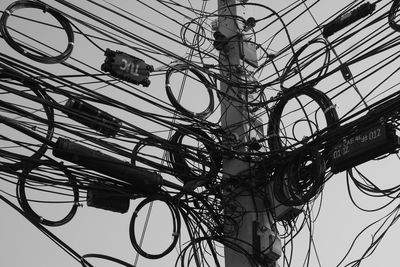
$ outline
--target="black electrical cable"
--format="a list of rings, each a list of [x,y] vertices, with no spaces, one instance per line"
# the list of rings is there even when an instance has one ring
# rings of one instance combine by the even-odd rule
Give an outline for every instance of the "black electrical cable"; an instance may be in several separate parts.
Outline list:
[[[175,176],[175,171],[172,167],[166,166],[162,163],[169,159],[164,158],[164,153],[168,153],[166,151],[176,150],[178,148],[174,144],[170,145],[172,144],[168,141],[158,140],[154,138],[146,138],[141,140],[136,144],[132,150],[131,154],[130,161],[132,165],[137,166],[138,161],[139,162],[159,171],[163,171],[164,173],[168,173]],[[157,148],[164,150],[162,157],[156,156],[153,154],[149,154],[141,155],[140,150],[147,146]],[[164,180],[163,185],[167,186],[171,186],[173,185]],[[175,187],[176,185],[172,186]]]
[[[284,147],[281,135],[281,119],[284,114],[283,113],[284,108],[288,102],[288,101],[301,95],[305,95],[309,97],[316,102],[323,112],[326,120],[327,127],[334,125],[338,122],[338,115],[336,111],[335,107],[327,95],[320,91],[314,88],[310,87],[296,87],[283,91],[282,97],[274,106],[271,111],[267,130],[269,147],[271,151],[275,151],[280,150]]]
[[[90,253],[91,254],[86,254],[81,256],[80,262],[82,266],[82,267],[86,267],[90,266],[86,259],[88,258],[92,258],[103,259],[108,261],[113,262],[126,267],[135,267],[135,265],[131,265],[131,264],[116,258],[106,255],[102,254]]]
[[[139,157],[139,152],[143,147],[151,145],[157,147],[162,147],[161,144],[158,143],[152,139],[148,138],[150,139],[144,139],[139,141],[134,147],[131,154],[131,164],[135,166],[137,166],[136,163],[138,160],[139,158],[139,161],[143,161],[145,163],[149,163],[151,164],[153,162],[145,160],[143,157]]]
[[[145,39],[141,36],[137,35],[130,31],[127,31],[126,29],[92,13],[69,2],[64,0],[55,0],[58,2],[82,14],[87,17],[92,19],[115,31],[128,37],[133,40],[137,41],[141,43],[141,45],[145,45],[158,51],[162,51],[165,55],[183,62],[187,62],[189,64],[193,64],[191,62],[157,44],[156,44]],[[131,19],[121,13],[103,6],[95,1],[87,0],[93,4],[105,9],[111,12],[116,13],[122,18],[128,19],[129,21],[133,22],[138,25],[165,38],[181,44],[179,41],[174,39],[169,35],[154,30],[154,28],[150,27],[139,22]],[[101,33],[111,39],[118,41],[121,41],[103,30],[102,31],[96,27],[76,18],[70,16],[70,18],[75,20],[84,25],[92,29]],[[128,44],[125,44],[129,47],[159,62],[160,60],[145,53],[139,49]]]
[[[73,87],[75,91],[76,90],[80,93],[91,97],[92,98],[97,100],[102,103],[118,107],[127,111],[145,118],[165,126],[172,127],[176,124],[170,122],[155,114],[146,112],[135,108],[130,105],[127,105],[121,102],[118,102],[113,99],[100,94],[93,91],[87,91],[87,89],[79,85],[72,83],[71,82],[52,75],[52,74],[48,72],[43,72],[42,70],[35,75],[39,75],[47,77],[51,77],[69,88]],[[47,83],[45,83],[46,87],[51,90],[65,96],[70,97],[70,92],[54,86]],[[142,133],[148,136],[152,136],[152,134],[143,130],[143,129],[136,126],[132,124],[125,122],[126,125],[134,128],[134,132]],[[162,108],[160,105],[150,100],[150,104],[159,106]],[[135,96],[139,97],[144,100],[149,101],[149,100],[139,96],[140,95],[132,94]],[[123,88],[115,85],[111,85],[119,89],[123,90]],[[24,64],[19,67],[25,68]],[[100,81],[107,82],[102,80]],[[126,92],[133,93],[128,91]]]
[[[303,205],[310,201],[322,190],[324,182],[326,167],[321,154],[315,149],[305,149],[295,153],[297,154],[282,168],[284,169],[280,174],[276,176],[273,185],[274,191],[274,195],[279,202],[289,206],[294,206]]]
[[[171,252],[175,247],[180,238],[181,225],[181,221],[179,209],[172,203],[169,199],[160,197],[148,197],[139,203],[136,208],[132,215],[129,227],[129,233],[131,242],[135,250],[142,256],[146,258],[153,259],[158,259],[163,257]],[[173,226],[172,233],[173,240],[169,246],[162,252],[158,254],[151,254],[144,251],[137,242],[135,233],[135,229],[136,219],[140,210],[146,205],[154,201],[161,201],[165,203],[168,207],[171,213]]]
[[[49,226],[60,226],[65,224],[72,220],[77,210],[79,202],[79,192],[74,175],[65,167],[61,164],[53,162],[48,162],[45,164],[49,164],[53,167],[57,168],[65,174],[65,176],[68,180],[68,182],[61,185],[64,187],[70,187],[72,190],[72,195],[73,199],[72,201],[72,207],[64,218],[55,221],[44,218],[35,212],[32,208],[26,195],[26,184],[32,179],[36,179],[29,174],[34,168],[25,168],[19,175],[19,179],[17,185],[17,197],[22,209],[24,210],[31,219],[41,224]]]
[[[332,35],[336,32],[367,16],[371,14],[372,14],[375,9],[375,4],[372,4],[368,2],[362,4],[356,8],[347,13],[344,14],[336,18],[323,26],[323,30],[322,35],[326,38]]]
[[[166,73],[165,85],[166,91],[168,98],[173,106],[179,111],[188,116],[192,117],[196,117],[202,119],[206,119],[211,115],[214,110],[214,101],[213,90],[215,90],[214,86],[210,83],[206,77],[198,70],[188,65],[180,64],[169,68]],[[186,76],[186,71],[192,72],[206,88],[209,96],[209,102],[207,108],[199,113],[193,112],[183,107],[176,98],[173,93],[171,88],[170,81],[172,74],[178,72],[184,73]]]
[[[321,67],[315,71],[307,77],[301,77],[301,81],[300,84],[295,84],[298,86],[305,83],[309,84],[311,86],[315,86],[326,73],[327,73],[329,65],[330,57],[330,52],[328,44],[326,39],[320,38],[315,38],[304,45],[298,50],[296,52],[288,62],[280,78],[281,82],[281,89],[289,89],[284,87],[283,82],[289,78],[289,74],[292,72],[297,73],[295,72],[299,73],[303,70],[299,69],[300,70],[293,69],[293,65],[297,62],[300,63],[299,60],[300,55],[309,47],[314,44],[322,44],[325,49],[325,53],[324,61]],[[316,59],[310,54],[306,60],[307,63],[301,62],[303,66],[309,64]],[[306,79],[315,74],[318,74],[312,80],[307,82]],[[320,50],[313,53],[319,55],[319,53],[323,53]],[[298,65],[295,68],[302,65],[296,64]]]
[[[374,212],[382,210],[390,205],[397,200],[400,195],[400,187],[398,186],[392,188],[386,189],[380,189],[362,174],[357,168],[347,170],[346,175],[346,180],[348,193],[351,200],[354,206],[361,210],[365,212]],[[370,197],[386,197],[389,199],[388,202],[378,207],[373,209],[369,209],[363,208],[358,204],[354,198],[353,194],[350,187],[350,179],[354,183],[358,190],[364,194]],[[362,177],[365,181],[365,185],[356,179],[353,172],[353,169]]]
[[[41,225],[35,220],[34,220],[29,216],[25,213],[18,207],[10,201],[4,197],[5,196],[0,195],[0,199],[11,207],[23,216],[39,230],[45,235],[52,241],[67,253],[73,258],[78,261],[80,260],[82,256],[80,255],[65,243],[46,228]],[[93,267],[90,263],[86,266]]]
[[[176,172],[177,178],[186,184],[188,182],[194,182],[195,184],[202,185],[210,183],[214,179],[215,179],[222,165],[222,158],[214,140],[205,132],[198,127],[188,126],[185,130],[185,128],[176,131],[171,137],[170,141],[177,149],[173,151],[168,151],[170,163]],[[193,136],[200,142],[204,144],[205,151],[201,151],[196,148],[198,152],[197,156],[189,152],[190,148],[182,144],[183,138],[190,135]],[[189,166],[187,160],[192,160],[203,165],[200,170],[199,168],[194,169],[194,166]],[[205,169],[209,167],[209,171]]]
[[[194,19],[194,20],[188,22],[183,25],[182,26],[180,33],[180,37],[182,41],[186,46],[193,47],[199,47],[205,43],[206,38],[206,33],[204,27],[200,24],[202,23],[195,21],[198,19]],[[195,26],[201,34],[191,29],[190,28],[191,25],[195,25]],[[192,40],[188,40],[188,31],[190,32],[189,33],[194,35],[192,38]]]
[[[54,109],[48,105],[46,105],[44,101],[52,102],[53,101],[42,87],[34,80],[0,63],[0,67],[4,68],[0,70],[0,74],[2,74],[2,78],[11,79],[20,83],[25,87],[31,90],[39,99],[35,99],[33,96],[29,95],[33,101],[37,101],[43,105],[43,109],[46,115],[46,119],[42,118],[38,118],[38,116],[18,107],[11,103],[3,102],[1,106],[19,114],[20,116],[25,117],[32,118],[33,120],[45,123],[47,127],[45,139],[51,142],[54,132]],[[37,150],[32,156],[31,154],[32,159],[39,159],[43,155],[44,155],[48,147],[48,142],[42,142],[42,143]],[[10,90],[15,93],[20,93],[22,97],[27,97],[28,95],[26,92],[20,91],[6,86],[0,83],[0,88],[6,91]],[[1,78],[0,82],[2,82]]]
[[[23,55],[35,61],[48,64],[60,63],[64,61],[69,57],[72,52],[74,45],[74,35],[73,30],[67,18],[66,18],[53,8],[52,7],[42,3],[28,0],[21,0],[14,2],[10,5],[7,8],[3,13],[0,19],[0,32],[7,43],[18,52]],[[65,31],[67,35],[68,40],[68,44],[66,50],[60,54],[56,56],[47,56],[39,55],[31,53],[24,49],[21,45],[14,41],[7,28],[7,22],[12,13],[16,11],[25,8],[30,8],[39,9],[49,13],[59,22]]]
[[[186,254],[189,262],[198,261],[204,265],[209,264],[201,257],[209,252],[208,248],[201,246],[199,241],[198,244],[196,241],[203,237],[208,242],[212,242],[215,240],[220,240],[218,236],[215,238],[215,233],[221,234],[221,228],[219,232],[217,228],[223,225],[222,221],[225,219],[229,219],[220,214],[214,214],[214,209],[220,212],[224,204],[219,203],[218,200],[212,200],[219,194],[220,199],[222,199],[220,191],[222,186],[216,185],[218,181],[214,181],[207,185],[206,189],[202,189],[201,195],[204,196],[204,202],[212,207],[204,207],[204,203],[198,200],[195,194],[191,195],[190,190],[185,186],[182,191],[189,195],[186,199],[183,196],[178,202],[174,202],[173,205],[178,206],[182,210],[188,215],[184,218],[188,220],[188,228],[190,228],[191,234],[191,242],[197,244],[194,246],[188,245]],[[73,135],[75,139],[81,139],[85,142],[91,142],[98,148],[102,150],[106,150],[111,153],[118,153],[120,156],[130,158],[135,162],[135,160],[143,162],[140,157],[135,158],[134,154],[137,154],[139,149],[130,156],[130,152],[128,148],[117,143],[120,142],[132,142],[139,144],[143,140],[148,145],[153,145],[162,149],[165,149],[164,145],[169,146],[168,140],[164,140],[165,142],[153,142],[148,140],[154,139],[155,132],[150,133],[139,127],[125,123],[122,132],[111,140],[101,140],[96,136],[92,134],[84,128],[77,126],[73,126],[71,131],[67,129],[69,125],[65,124],[62,120],[57,120],[57,129],[64,130],[70,135]],[[33,75],[31,76],[44,77],[42,79],[48,79],[50,84],[57,83],[61,89],[56,93],[60,96],[66,96],[68,91],[73,91],[72,95],[75,97],[81,97],[100,104],[114,108],[119,108],[125,112],[136,116],[140,116],[152,122],[157,123],[159,128],[163,127],[177,129],[181,132],[181,126],[175,122],[169,123],[164,119],[167,117],[161,114],[135,111],[135,109],[115,99],[105,97],[100,94],[92,94],[89,87],[84,87],[83,84],[79,84],[73,83],[73,79],[61,81],[60,78],[49,75],[45,76],[45,72],[35,72],[31,71],[26,68],[25,71]],[[314,189],[313,186],[307,178],[314,176],[318,174],[316,160],[312,153],[313,152],[303,152],[301,155],[299,154],[290,161],[281,157],[274,157],[280,159],[274,159],[271,164],[275,166],[284,160],[285,164],[283,166],[291,173],[290,177],[300,177],[300,179],[291,181],[293,189],[291,189],[292,194],[297,194],[296,197],[303,200],[299,195],[305,194],[304,200],[313,199],[307,195],[308,191]],[[199,149],[194,144],[193,148],[190,146],[184,146],[188,149],[179,149],[184,144],[177,144],[170,142],[172,144],[167,148],[182,158],[189,168],[197,175],[202,173],[201,171],[204,167],[209,168],[208,163],[208,158],[204,160],[207,157],[198,157],[196,160],[192,159],[197,157],[196,150],[199,153],[205,152],[204,145]],[[376,55],[384,50],[390,52],[389,47],[389,42],[392,41],[391,46],[395,47],[395,40],[390,40],[382,45],[376,44],[372,46],[365,52],[365,50],[356,57],[352,62],[357,63],[361,60]],[[105,177],[99,177],[84,170],[76,166],[69,166],[68,168],[74,171],[83,182],[89,177],[90,180],[102,179]],[[196,61],[191,61],[190,66],[201,72],[215,77],[231,85],[240,85],[240,82],[230,82],[215,73],[209,72],[209,68],[201,69],[200,64],[192,63]],[[161,100],[157,99],[158,103],[155,101],[148,101],[152,108],[155,108],[155,104],[159,104],[156,107],[163,111],[173,114],[174,112],[167,103],[162,102]],[[337,137],[330,135],[328,139],[323,139],[322,143],[312,141],[314,147],[310,147],[311,150],[323,149],[325,142],[334,143],[337,139]],[[289,93],[285,92],[269,101],[272,102],[278,101],[277,105],[282,101],[286,101],[286,103],[289,107],[287,98],[292,99]],[[344,46],[347,44],[347,40],[354,40],[350,34],[348,34],[341,39],[334,41],[334,44]],[[187,124],[190,120],[197,119],[193,116],[186,114],[175,114],[178,116],[178,120],[182,120]],[[296,225],[287,223],[284,230],[293,235],[297,234]],[[358,45],[360,42],[348,49],[344,49],[346,51],[342,53],[351,56],[353,55],[347,53],[363,47]],[[287,51],[297,43],[306,39],[303,35],[302,37],[296,40],[283,50]],[[198,126],[201,130],[211,125],[204,121],[198,120]],[[281,148],[267,153],[267,155],[272,157],[278,155],[274,152],[281,151],[287,148],[281,145]],[[203,49],[198,48],[197,55],[203,62],[203,58],[202,58],[207,51]],[[372,190],[367,184],[365,188],[363,184],[357,184],[358,187],[368,193]],[[318,77],[322,74],[322,78],[326,78],[328,75],[324,73],[320,74],[318,71],[323,70],[322,68],[312,74],[318,76],[316,81],[321,77]],[[167,166],[162,166],[148,165],[159,170],[166,171]],[[304,118],[294,123],[307,122],[312,123],[307,116],[306,113]],[[117,85],[113,85],[110,83],[106,83],[111,87],[122,91],[123,89]],[[278,131],[276,132],[280,137],[277,139],[282,140],[285,138],[285,134]],[[114,188],[116,184],[109,180],[104,183]],[[187,32],[190,30],[190,25],[180,25],[188,28],[180,28]],[[79,66],[71,66],[71,70],[79,71]],[[280,119],[278,121],[278,125],[281,118],[283,122],[285,115],[282,110]],[[327,72],[327,68],[333,66],[334,62],[330,62],[325,67]],[[140,100],[145,100],[144,98],[153,97],[149,94],[147,94]],[[320,113],[315,112],[315,121],[318,122],[317,117]],[[257,105],[261,106],[258,102],[254,105],[252,103],[248,103],[249,105],[257,106]],[[312,128],[318,128],[318,123],[315,123]],[[88,74],[87,78],[97,79]],[[180,40],[178,35],[174,35],[175,39]],[[239,154],[241,156],[248,155],[244,152]],[[188,174],[179,173],[187,178]],[[310,62],[306,61],[302,67],[302,68]],[[53,107],[50,102],[49,105],[56,109],[62,109],[57,107]],[[179,194],[175,196],[180,198],[183,194]],[[129,91],[131,89],[138,90],[133,87],[129,87]],[[167,130],[161,129],[157,129],[161,132]],[[224,136],[225,134],[221,132],[219,135]],[[201,16],[203,13],[199,14],[199,18],[203,18]],[[312,34],[307,34],[304,36],[312,36]],[[136,97],[135,93],[130,95],[131,96]],[[228,147],[225,151],[230,153]],[[99,83],[105,82],[98,79]],[[129,40],[125,39],[123,40],[129,43]],[[54,91],[51,88],[45,90]],[[202,140],[198,140],[198,144],[202,142]],[[309,165],[303,164],[309,161]],[[238,100],[242,103],[245,103],[245,101]],[[286,111],[285,106],[281,109]],[[344,90],[348,92],[349,87]],[[192,137],[196,135],[191,132]],[[269,167],[274,170],[278,168]],[[300,5],[302,1],[297,1]],[[390,30],[388,24],[386,28]],[[116,39],[122,38],[120,35]],[[161,51],[158,55],[163,55]],[[174,58],[179,58],[175,54]],[[321,106],[320,109],[326,111]],[[317,136],[318,140],[317,132],[313,137]],[[298,143],[298,147],[303,144]],[[169,165],[169,170],[173,169]],[[319,150],[318,152],[323,153],[323,151]],[[269,85],[278,85],[270,83]],[[165,62],[161,63],[166,66]],[[289,73],[288,77],[293,74]],[[385,193],[389,194],[389,192],[380,192]],[[174,2],[171,0],[169,4]],[[190,19],[190,15],[186,19]],[[297,21],[296,17],[293,21]],[[156,50],[152,52],[156,54]],[[179,155],[179,151],[183,152]],[[158,158],[154,158],[155,160],[159,160]],[[167,172],[173,174],[175,172]],[[274,90],[274,87],[269,89]],[[161,14],[163,12],[157,11]],[[185,14],[181,13],[183,17]],[[357,80],[358,83],[362,81]],[[194,163],[193,166],[189,164]],[[85,76],[83,73],[82,78]],[[204,22],[205,25],[208,22]],[[101,30],[104,30],[104,26]],[[320,54],[320,51],[316,52]],[[336,73],[334,71],[330,73]],[[288,89],[289,92],[292,89]],[[382,93],[380,96],[384,96]],[[234,100],[234,97],[230,98]],[[270,110],[267,107],[266,110]],[[18,113],[16,110],[14,113]],[[378,113],[374,114],[378,116]],[[285,129],[281,130],[285,132]],[[325,159],[321,159],[323,162]],[[303,171],[299,170],[303,168]],[[302,189],[308,189],[303,191]],[[251,210],[246,212],[252,212]],[[218,223],[217,220],[221,220]],[[281,57],[280,59],[285,59]],[[282,62],[277,62],[278,64]],[[369,39],[367,38],[363,40]],[[315,57],[315,53],[313,57]],[[331,125],[337,124],[335,123]],[[18,145],[22,145],[22,143]]]

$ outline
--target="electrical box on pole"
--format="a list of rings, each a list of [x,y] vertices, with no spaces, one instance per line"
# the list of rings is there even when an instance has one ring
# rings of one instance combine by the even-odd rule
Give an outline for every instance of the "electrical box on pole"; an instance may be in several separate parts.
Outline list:
[[[214,27],[214,47],[220,51],[219,61],[223,79],[220,85],[220,89],[224,97],[221,104],[221,125],[225,132],[234,139],[238,152],[244,152],[249,149],[256,149],[260,146],[252,146],[248,144],[258,144],[255,140],[263,134],[260,122],[254,120],[253,114],[247,108],[247,104],[252,97],[250,92],[246,89],[246,85],[253,82],[251,77],[247,75],[244,62],[252,66],[258,66],[254,56],[256,48],[246,44],[243,34],[245,26],[240,18],[245,18],[245,8],[241,0],[218,0],[218,23]],[[224,184],[230,184],[229,181],[233,179],[245,179],[240,187],[225,187],[226,204],[225,213],[229,218],[235,218],[234,224],[227,224],[225,228],[225,234],[239,249],[225,248],[225,267],[275,266],[275,262],[281,256],[281,243],[276,231],[271,223],[272,216],[267,210],[263,198],[251,184],[254,175],[253,164],[249,161],[225,157],[223,161]],[[252,257],[255,262],[246,257],[246,253]]]

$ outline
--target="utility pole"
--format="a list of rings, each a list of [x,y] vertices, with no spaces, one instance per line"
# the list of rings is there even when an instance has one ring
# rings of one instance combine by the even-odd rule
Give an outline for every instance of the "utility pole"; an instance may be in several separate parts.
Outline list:
[[[225,157],[223,161],[223,183],[228,182],[233,179],[243,179],[248,182],[239,187],[225,187],[225,214],[231,218],[235,218],[235,224],[226,223],[225,228],[226,238],[236,244],[242,251],[225,246],[225,267],[277,266],[276,261],[281,256],[281,242],[272,224],[272,216],[266,206],[265,199],[251,186],[254,170],[251,162],[238,159]],[[234,140],[235,145],[239,144],[237,152],[243,152],[249,149],[247,145],[252,139],[262,135],[262,127],[255,127],[260,123],[255,123],[251,120],[253,116],[248,109],[246,104],[251,96],[244,88],[240,88],[239,84],[246,84],[250,79],[246,73],[243,62],[246,56],[243,52],[245,44],[243,36],[243,20],[237,19],[240,17],[245,18],[245,11],[244,0],[218,0],[218,24],[215,30],[215,46],[220,52],[220,62],[221,74],[225,77],[220,85],[220,90],[224,98],[221,105],[221,126]],[[257,262],[248,260],[245,251]],[[256,129],[251,131],[248,129]]]

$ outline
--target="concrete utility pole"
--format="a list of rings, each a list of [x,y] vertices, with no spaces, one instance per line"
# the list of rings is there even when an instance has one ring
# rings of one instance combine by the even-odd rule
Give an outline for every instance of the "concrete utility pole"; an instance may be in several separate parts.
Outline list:
[[[235,139],[235,144],[244,144],[237,148],[238,152],[246,152],[249,146],[243,145],[263,134],[262,128],[254,126],[263,124],[251,122],[252,114],[248,111],[246,103],[252,97],[246,90],[232,85],[232,83],[245,83],[251,79],[246,74],[243,62],[247,57],[244,52],[248,43],[243,42],[243,22],[238,17],[246,19],[245,14],[244,0],[218,0],[218,23],[214,35],[216,40],[215,47],[220,50],[220,61],[221,73],[228,82],[221,82],[220,89],[223,94],[230,97],[223,99],[221,107],[221,127]],[[250,182],[232,190],[226,187],[227,205],[225,212],[228,217],[236,218],[236,227],[232,227],[228,221],[225,229],[229,240],[234,242],[257,260],[257,264],[248,260],[245,254],[227,247],[225,249],[225,267],[276,266],[276,260],[281,256],[281,243],[276,231],[271,225],[271,214],[267,210],[265,200],[253,189]],[[253,172],[251,163],[237,159],[229,158],[224,158],[223,165],[224,181],[234,178],[241,177],[247,181],[251,181]],[[232,100],[237,98],[239,101]],[[257,129],[251,131],[248,129]]]

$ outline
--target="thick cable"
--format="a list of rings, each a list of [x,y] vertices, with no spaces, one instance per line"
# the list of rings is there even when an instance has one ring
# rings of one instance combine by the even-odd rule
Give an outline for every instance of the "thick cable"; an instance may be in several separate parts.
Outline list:
[[[272,109],[270,116],[270,119],[268,123],[268,128],[267,132],[268,136],[268,142],[270,150],[273,151],[281,150],[284,146],[282,141],[281,132],[281,119],[283,115],[283,111],[285,107],[289,100],[296,98],[299,96],[304,95],[309,97],[316,102],[323,112],[326,120],[327,127],[335,124],[338,120],[338,115],[336,111],[335,107],[329,98],[322,92],[314,88],[310,87],[299,87],[293,88],[287,90],[282,93],[282,97],[275,105]]]

